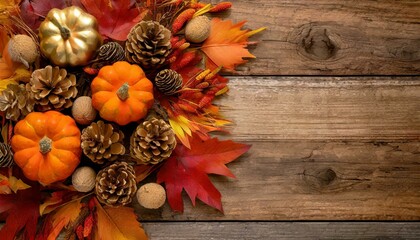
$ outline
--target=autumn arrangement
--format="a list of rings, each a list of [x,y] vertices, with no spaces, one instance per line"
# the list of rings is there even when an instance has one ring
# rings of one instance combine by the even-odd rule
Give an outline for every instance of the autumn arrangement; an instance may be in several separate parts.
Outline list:
[[[245,63],[247,58],[254,58],[246,48],[250,43],[247,38],[265,29],[243,30],[244,22],[236,23],[222,19],[233,5],[229,2],[210,4],[192,0],[61,0],[57,1],[39,0],[12,0],[0,2],[0,109],[1,123],[0,164],[0,219],[6,223],[0,230],[1,239],[55,239],[61,234],[66,239],[148,239],[133,210],[138,203],[140,208],[159,209],[167,202],[174,212],[183,212],[182,191],[186,192],[194,205],[197,198],[208,205],[222,211],[221,194],[210,181],[208,173],[234,177],[225,165],[248,151],[251,146],[227,140],[220,140],[211,133],[226,130],[229,120],[223,118],[214,100],[228,91],[228,79],[222,76],[222,72],[234,72],[237,65]]]

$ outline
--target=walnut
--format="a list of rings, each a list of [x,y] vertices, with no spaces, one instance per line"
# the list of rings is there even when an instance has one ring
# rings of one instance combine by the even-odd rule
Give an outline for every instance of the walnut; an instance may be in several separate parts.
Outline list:
[[[148,183],[144,185],[137,191],[136,197],[137,196],[138,203],[145,208],[150,209],[157,209],[163,206],[165,202],[166,198],[166,194],[165,190],[160,184],[154,183]]]

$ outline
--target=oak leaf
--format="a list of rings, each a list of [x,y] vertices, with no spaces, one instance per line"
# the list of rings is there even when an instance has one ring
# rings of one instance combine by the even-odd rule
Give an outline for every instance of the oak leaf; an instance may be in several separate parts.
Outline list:
[[[165,163],[158,173],[157,178],[157,183],[165,183],[165,187],[167,192],[168,201],[172,209],[179,212],[183,212],[183,204],[181,194],[184,188],[194,206],[197,198],[209,205],[223,212],[221,200],[221,194],[212,183],[207,174],[216,174],[230,177],[234,177],[231,171],[224,165],[234,160],[249,150],[250,145],[236,143],[230,140],[226,141],[221,141],[216,138],[212,138],[208,140],[203,141],[194,134],[190,142],[191,146],[190,149],[183,145],[178,145],[173,154]]]
[[[121,207],[115,208],[106,206],[102,207],[100,203],[96,200],[97,218],[97,227],[94,233],[94,240],[146,240],[148,239],[141,225],[138,221],[133,209],[128,207]]]
[[[141,9],[137,8],[134,0],[80,0],[80,1],[88,13],[92,15],[97,19],[99,26],[99,31],[104,37],[120,41],[125,41],[129,32],[130,32],[131,28],[141,20],[142,20],[147,11],[145,9]]]
[[[248,44],[248,38],[253,35],[265,29],[264,27],[253,31],[247,30],[241,30],[246,21],[234,24],[229,20],[222,20],[218,18],[213,18],[211,22],[211,31],[209,36],[203,44],[201,49],[207,57],[206,60],[206,67],[212,70],[220,66],[229,71],[234,71],[236,66],[246,62],[245,58],[256,58],[246,48]]]

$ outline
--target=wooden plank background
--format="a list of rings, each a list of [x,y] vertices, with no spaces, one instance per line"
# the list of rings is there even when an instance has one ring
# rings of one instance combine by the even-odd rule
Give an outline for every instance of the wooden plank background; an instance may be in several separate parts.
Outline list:
[[[211,177],[223,195],[224,215],[199,202],[194,208],[184,195],[185,210],[184,214],[173,213],[167,205],[156,211],[146,210],[133,203],[151,239],[387,239],[417,239],[420,234],[420,223],[413,222],[327,222],[337,220],[420,220],[420,0],[232,0],[234,7],[226,14],[218,15],[238,21],[248,19],[246,27],[254,29],[265,26],[267,30],[253,39],[259,42],[258,47],[251,47],[251,52],[259,57],[240,67],[237,76],[230,77],[231,92],[219,101],[225,115],[236,123],[229,128],[233,135],[221,136],[254,145],[249,152],[229,166],[237,178]],[[307,220],[322,220],[322,222],[299,222]],[[222,1],[210,0],[214,4]]]
[[[194,208],[184,195],[185,212],[181,214],[173,213],[167,205],[157,211],[136,208],[151,239],[415,239],[419,237],[420,223],[326,222],[281,222],[285,220],[320,220],[324,221],[345,220],[420,220],[420,1],[368,0],[364,1],[316,0],[235,0],[233,9],[219,17],[228,17],[236,21],[248,19],[247,27],[254,29],[267,26],[267,30],[253,39],[260,43],[250,49],[258,58],[239,68],[238,75],[231,78],[229,95],[220,100],[225,115],[235,123],[230,130],[232,139],[254,145],[247,154],[229,166],[237,178],[212,177],[223,196],[224,214],[199,203]]]

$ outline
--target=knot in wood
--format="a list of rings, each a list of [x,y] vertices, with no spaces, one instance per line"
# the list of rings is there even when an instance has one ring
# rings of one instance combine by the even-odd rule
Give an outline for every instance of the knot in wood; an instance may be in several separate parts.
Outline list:
[[[334,56],[337,50],[336,44],[331,40],[328,34],[327,29],[315,29],[315,30],[311,28],[308,32],[306,36],[302,40],[302,46],[305,52],[320,60],[326,60]]]
[[[321,190],[328,187],[332,184],[337,177],[337,175],[335,171],[330,168],[325,168],[323,169],[314,169],[304,170],[303,175],[303,179],[305,183],[309,185],[309,187],[310,187],[317,190]]]

